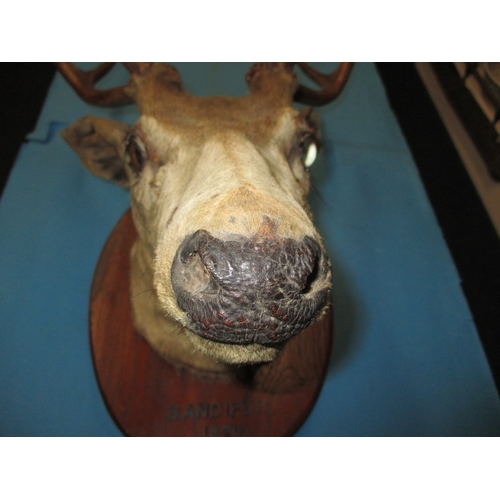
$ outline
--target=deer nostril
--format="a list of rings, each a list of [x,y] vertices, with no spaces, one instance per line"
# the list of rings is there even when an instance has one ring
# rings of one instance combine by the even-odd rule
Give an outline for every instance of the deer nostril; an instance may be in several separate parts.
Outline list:
[[[200,254],[200,247],[206,243],[207,238],[211,236],[207,231],[198,231],[185,239],[179,248],[172,267],[172,280],[175,285],[194,295],[206,294],[212,292],[214,287],[211,273],[208,269]]]
[[[320,266],[320,258],[321,257],[317,256],[314,261],[314,265],[312,270],[307,277],[305,284],[305,285],[301,291],[302,294],[308,294],[313,288],[313,287],[317,280],[319,274]]]
[[[178,255],[182,263],[186,264],[193,260],[199,253],[201,247],[207,240],[211,235],[207,231],[199,230],[184,240],[178,250]]]
[[[209,286],[211,282],[211,274],[209,273],[200,256],[197,252],[192,252],[189,257],[183,260],[183,265],[177,266],[175,267],[176,273],[175,279],[178,284],[194,295],[208,292]]]
[[[328,259],[315,240],[306,236],[301,241],[295,242],[288,242],[288,247],[286,252],[284,252],[284,258],[286,262],[286,274],[289,289],[291,293],[297,293],[304,296],[316,291],[318,287],[322,287],[328,272]]]

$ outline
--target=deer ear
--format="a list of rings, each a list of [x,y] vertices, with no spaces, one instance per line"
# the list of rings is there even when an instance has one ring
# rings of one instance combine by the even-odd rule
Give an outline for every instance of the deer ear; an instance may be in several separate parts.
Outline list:
[[[86,168],[92,173],[107,180],[112,181],[127,188],[129,183],[125,167],[124,154],[125,143],[131,127],[119,122],[93,116],[86,116],[60,132],[61,136],[78,155]]]

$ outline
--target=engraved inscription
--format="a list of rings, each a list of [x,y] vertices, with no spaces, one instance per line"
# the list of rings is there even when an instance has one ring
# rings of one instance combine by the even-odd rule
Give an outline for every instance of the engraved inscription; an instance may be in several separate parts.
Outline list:
[[[212,402],[205,402],[193,404],[189,403],[185,405],[172,404],[168,406],[165,419],[170,422],[193,420],[197,421],[201,419],[210,420],[215,420],[221,417],[234,418],[240,416],[246,416],[255,415],[264,412],[271,414],[272,410],[268,404],[264,405],[259,401],[252,402],[240,401],[233,401],[224,403]],[[226,433],[231,431],[220,427],[216,432],[222,432],[225,434],[213,434],[216,435],[234,435]],[[222,426],[226,428],[232,426]]]

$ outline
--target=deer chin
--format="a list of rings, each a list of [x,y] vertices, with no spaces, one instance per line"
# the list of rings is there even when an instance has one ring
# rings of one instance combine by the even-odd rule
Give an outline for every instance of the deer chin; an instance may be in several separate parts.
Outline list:
[[[254,343],[244,345],[230,344],[218,342],[204,338],[193,332],[187,329],[185,331],[190,341],[197,351],[210,358],[220,362],[232,365],[242,365],[264,363],[272,361],[276,358],[280,351],[280,346],[266,346]]]

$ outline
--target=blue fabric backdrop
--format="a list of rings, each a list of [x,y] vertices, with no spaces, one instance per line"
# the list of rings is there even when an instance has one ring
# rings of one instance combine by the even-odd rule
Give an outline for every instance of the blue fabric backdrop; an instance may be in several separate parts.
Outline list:
[[[358,63],[340,99],[320,109],[325,147],[312,171],[314,188],[310,200],[334,268],[334,346],[326,381],[314,410],[297,434],[303,436],[427,436],[500,435],[500,402],[453,264],[407,146],[386,98],[374,65]],[[111,436],[122,435],[105,409],[94,375],[88,337],[88,298],[95,264],[107,236],[128,206],[128,192],[89,175],[58,135],[58,130],[89,113],[133,123],[137,116],[136,108],[102,109],[83,104],[58,74],[54,80],[35,131],[22,148],[0,204],[0,434],[16,436]],[[246,92],[244,76],[249,64],[177,64],[189,91],[202,95],[219,94],[240,95]],[[126,71],[119,66],[102,82],[103,87],[127,81]]]

